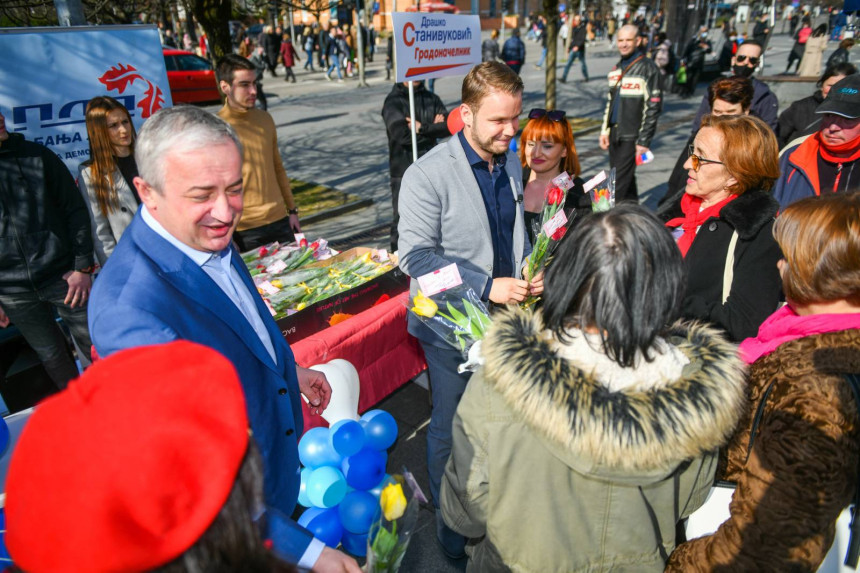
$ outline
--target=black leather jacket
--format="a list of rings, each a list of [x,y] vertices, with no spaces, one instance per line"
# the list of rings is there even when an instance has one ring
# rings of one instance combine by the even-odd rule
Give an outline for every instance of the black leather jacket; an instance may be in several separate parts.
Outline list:
[[[44,287],[69,271],[87,269],[93,265],[93,247],[90,218],[88,208],[73,178],[61,160],[50,150],[42,145],[27,141],[19,134],[12,133],[0,146],[0,293],[9,294],[25,292]]]
[[[620,61],[609,73],[609,93],[601,131],[601,135],[609,135],[611,110],[619,96],[615,136],[620,140],[635,140],[637,145],[649,147],[656,131],[657,121],[662,109],[661,75],[659,70],[652,60],[644,56],[634,62],[622,77],[623,68]]]

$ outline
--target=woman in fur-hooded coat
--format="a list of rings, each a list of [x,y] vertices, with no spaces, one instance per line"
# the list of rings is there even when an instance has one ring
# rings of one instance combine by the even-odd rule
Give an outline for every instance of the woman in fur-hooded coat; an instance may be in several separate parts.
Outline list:
[[[640,250],[638,243],[661,242],[672,272],[675,297],[665,306],[676,309],[683,291],[683,262],[671,238],[656,219],[637,205],[620,205],[608,213],[591,216],[566,237],[546,278],[544,308],[535,315],[517,310],[498,315],[482,345],[485,365],[473,375],[462,397],[453,424],[453,446],[441,489],[441,509],[447,525],[476,542],[470,557],[468,571],[568,572],[573,571],[661,571],[675,545],[675,524],[700,506],[708,495],[716,467],[716,451],[732,433],[744,404],[743,370],[735,349],[713,329],[702,325],[679,324],[648,338],[644,360],[640,348],[626,357],[614,340],[636,328],[630,322],[617,326],[599,316],[639,300],[639,309],[621,313],[639,323],[665,324],[665,313],[654,310],[663,281],[643,273],[666,273],[667,263]],[[626,232],[624,228],[639,216],[651,225],[640,234]],[[606,341],[573,325],[578,322],[597,326],[586,330],[606,333]],[[600,298],[611,291],[611,305],[602,305]],[[557,309],[566,315],[559,322]],[[602,254],[592,250],[602,244]]]

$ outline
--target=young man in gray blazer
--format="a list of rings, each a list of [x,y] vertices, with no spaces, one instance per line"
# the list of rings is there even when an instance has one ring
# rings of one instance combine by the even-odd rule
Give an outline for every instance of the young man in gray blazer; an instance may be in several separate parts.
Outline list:
[[[517,74],[501,62],[485,62],[472,69],[463,81],[461,112],[464,129],[445,144],[437,146],[404,173],[400,194],[399,244],[401,257],[400,266],[412,278],[410,289],[413,296],[417,289],[416,278],[455,263],[464,282],[484,300],[499,305],[520,303],[530,294],[540,294],[543,289],[542,274],[530,282],[522,279],[525,260],[531,250],[524,221],[522,175],[519,159],[508,147],[518,131],[522,104],[523,83]],[[432,392],[432,411],[428,434],[428,467],[431,491],[437,508],[440,482],[451,448],[452,419],[470,374],[457,374],[457,366],[464,361],[462,355],[410,315],[407,329],[421,342],[427,362]],[[465,539],[448,528],[437,510],[437,536],[447,556],[457,559],[464,556]]]

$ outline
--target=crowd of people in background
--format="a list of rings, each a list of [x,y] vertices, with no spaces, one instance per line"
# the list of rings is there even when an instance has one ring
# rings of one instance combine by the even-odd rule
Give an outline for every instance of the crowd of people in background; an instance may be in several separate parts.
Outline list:
[[[593,215],[567,111],[537,108],[522,113],[527,42],[541,43],[540,69],[546,58],[546,18],[535,14],[500,45],[495,29],[482,44],[482,60],[463,80],[461,104],[451,111],[425,84],[395,83],[381,109],[388,139],[393,218],[390,245],[412,279],[455,263],[465,283],[494,310],[492,328],[483,342],[484,366],[473,375],[458,368],[463,358],[410,314],[406,327],[424,349],[432,395],[427,452],[436,537],[449,559],[468,558],[474,570],[577,570],[630,564],[638,570],[816,569],[833,541],[836,519],[858,490],[860,401],[846,381],[860,369],[860,196],[854,170],[860,160],[860,74],[850,60],[849,38],[821,65],[832,27],[795,12],[788,21],[793,43],[785,72],[817,78],[816,90],[779,113],[776,95],[755,74],[762,66],[773,29],[768,15],[757,16],[749,39],[725,21],[719,63],[725,72],[708,86],[656,214],[640,205],[635,167],[648,162],[667,90],[692,98],[715,44],[714,29],[703,25],[682,49],[667,39],[663,11],[626,17],[577,15],[562,22],[566,62],[561,83],[578,59],[584,83],[590,80],[585,51],[596,42],[611,41],[618,58],[607,81],[599,142],[615,172],[615,208]],[[188,434],[212,436],[206,407],[230,410],[218,422],[224,440],[209,446],[227,459],[202,462],[231,467],[197,503],[208,517],[193,521],[177,545],[149,550],[115,527],[135,521],[134,505],[105,518],[111,550],[76,558],[125,559],[118,567],[143,570],[184,558],[187,571],[210,558],[222,529],[238,528],[230,549],[262,571],[302,567],[358,572],[358,564],[290,520],[300,485],[295,437],[302,432],[300,393],[317,412],[325,408],[332,392],[324,375],[298,366],[237,254],[276,241],[290,242],[300,230],[299,211],[277,145],[277,131],[261,86],[265,75],[296,83],[295,66],[340,82],[355,75],[358,46],[372,62],[377,42],[373,28],[313,24],[291,31],[263,22],[257,35],[240,26],[233,30],[234,51],[215,62],[224,103],[217,114],[187,105],[160,110],[136,133],[127,108],[113,97],[94,97],[85,108],[90,155],[74,178],[52,152],[0,126],[0,235],[27,238],[0,252],[0,325],[12,319],[39,355],[59,390],[78,373],[53,319],[54,307],[68,325],[86,366],[93,348],[104,358],[78,381],[118,399],[116,431],[132,442],[141,436],[122,420],[144,412],[167,426],[189,416]],[[37,438],[69,442],[63,458],[72,470],[103,446],[103,428],[84,427],[79,441],[65,412],[91,410],[105,417],[110,404],[66,391],[39,408],[21,454],[37,460],[47,455]],[[84,537],[54,553],[40,551],[35,540],[46,517],[22,511],[23,501],[40,508],[43,485],[21,463],[10,472],[9,538],[14,557],[36,570],[46,570],[99,539]],[[526,274],[547,189],[565,171],[574,185],[564,204],[570,227],[545,273]],[[703,504],[716,476],[738,484],[728,519],[711,534],[686,542],[679,524]],[[170,475],[157,456],[200,456],[187,443],[155,437],[155,453],[139,471]],[[211,374],[212,390],[201,404],[180,391],[202,369]],[[183,496],[168,479],[147,482],[157,496]],[[162,385],[178,395],[166,413],[153,408]],[[127,388],[110,383],[122,367],[140,369]],[[64,485],[75,495],[89,486],[86,473]],[[544,297],[537,310],[517,308],[529,296]],[[172,359],[196,374],[164,369]],[[97,495],[123,488],[107,479]],[[164,45],[177,46],[172,30],[163,30]],[[186,468],[199,481],[209,465]],[[171,343],[158,350],[129,350],[154,343]],[[269,513],[262,529],[255,522],[266,506]],[[204,35],[196,49],[208,53]],[[270,533],[274,552],[261,540]]]

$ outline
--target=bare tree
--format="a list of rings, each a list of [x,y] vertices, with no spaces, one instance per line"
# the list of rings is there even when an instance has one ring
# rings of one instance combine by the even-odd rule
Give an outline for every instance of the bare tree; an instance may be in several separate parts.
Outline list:
[[[543,0],[543,11],[547,21],[546,30],[545,28],[547,53],[545,61],[546,78],[545,85],[546,90],[545,103],[546,109],[551,110],[555,109],[556,105],[556,75],[557,53],[559,22],[558,12],[559,0]]]

